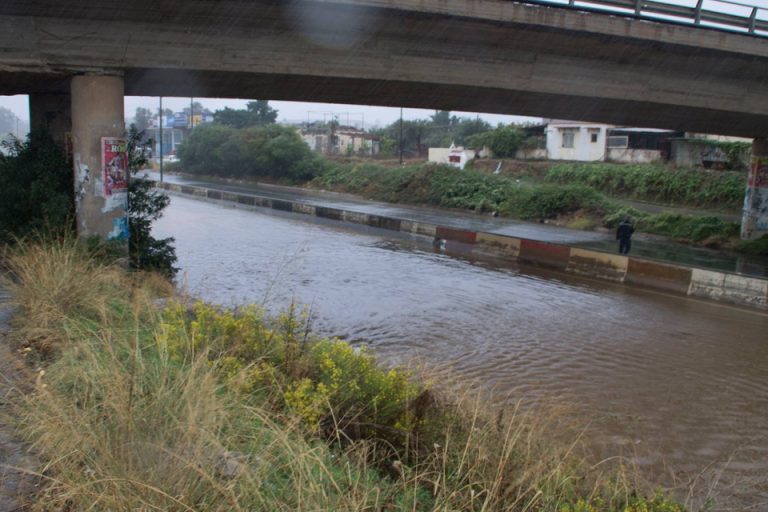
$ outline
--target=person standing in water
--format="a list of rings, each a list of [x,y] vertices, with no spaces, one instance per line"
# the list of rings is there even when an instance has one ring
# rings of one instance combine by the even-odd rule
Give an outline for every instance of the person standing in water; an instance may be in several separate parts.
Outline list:
[[[631,237],[634,232],[634,228],[629,217],[625,217],[619,225],[617,229],[616,238],[619,242],[619,254],[628,254],[631,247]]]

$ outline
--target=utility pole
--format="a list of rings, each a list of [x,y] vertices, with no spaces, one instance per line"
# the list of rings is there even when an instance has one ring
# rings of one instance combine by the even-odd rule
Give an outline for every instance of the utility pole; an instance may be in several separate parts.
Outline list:
[[[194,128],[194,124],[193,105],[193,97],[191,97],[190,100],[190,129],[193,128]]]
[[[162,96],[160,96],[159,101],[159,146],[160,168],[160,182],[163,183],[163,117],[164,115],[162,105]]]
[[[400,121],[399,128],[400,126],[399,141],[399,164],[402,165],[403,163],[403,109],[401,106],[400,111]]]

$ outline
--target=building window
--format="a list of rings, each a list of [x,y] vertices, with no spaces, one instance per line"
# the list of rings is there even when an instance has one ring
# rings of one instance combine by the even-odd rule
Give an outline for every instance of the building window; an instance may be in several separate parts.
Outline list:
[[[628,148],[628,136],[609,136],[607,139],[607,148]]]
[[[599,131],[595,130],[590,130],[590,137],[591,143],[598,143]]]
[[[575,148],[575,136],[578,129],[572,128],[563,128],[562,131],[562,148]]]

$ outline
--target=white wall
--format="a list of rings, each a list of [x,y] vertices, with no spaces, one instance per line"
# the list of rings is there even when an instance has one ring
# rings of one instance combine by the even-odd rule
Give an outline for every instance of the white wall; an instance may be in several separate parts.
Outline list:
[[[660,150],[640,149],[616,148],[609,148],[607,151],[607,160],[612,162],[631,163],[650,163],[662,160],[662,155]]]
[[[428,161],[436,163],[448,163],[448,157],[451,151],[451,148],[428,148]]]
[[[550,123],[546,128],[547,149],[548,159],[555,160],[596,161],[601,161],[605,159],[606,145],[606,140],[608,125],[568,123]],[[572,148],[562,147],[565,131],[574,131],[574,143]],[[592,134],[596,134],[596,140],[592,142]]]
[[[428,161],[431,162],[451,165],[459,168],[463,170],[467,162],[475,158],[475,151],[470,149],[456,148],[429,148],[428,153]],[[460,162],[450,162],[448,158],[452,155],[460,156]]]
[[[547,159],[547,149],[539,148],[535,148],[533,149],[518,149],[515,154],[515,158],[521,160],[543,160]]]

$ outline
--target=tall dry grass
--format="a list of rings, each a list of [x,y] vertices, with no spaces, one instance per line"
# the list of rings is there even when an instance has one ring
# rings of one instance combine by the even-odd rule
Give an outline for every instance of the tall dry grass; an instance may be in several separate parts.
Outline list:
[[[48,354],[33,393],[22,394],[16,404],[20,431],[45,462],[38,472],[46,483],[31,510],[346,510],[581,511],[614,510],[675,511],[679,508],[628,508],[636,497],[633,485],[622,475],[583,462],[578,431],[560,429],[563,417],[537,409],[514,408],[502,413],[489,410],[484,395],[469,391],[449,396],[425,388],[408,406],[415,414],[408,430],[396,434],[407,439],[401,446],[387,442],[387,436],[350,437],[350,418],[333,418],[335,407],[327,404],[333,423],[330,436],[322,436],[286,405],[275,400],[284,391],[241,392],[231,383],[248,380],[254,365],[265,362],[260,356],[224,379],[218,359],[206,347],[217,343],[195,339],[193,357],[175,358],[168,351],[168,331],[163,328],[164,312],[156,305],[157,283],[103,264],[70,240],[52,244],[27,244],[9,258],[18,310],[17,331],[30,348]],[[391,425],[377,425],[369,431],[383,433],[399,428]]]
[[[12,294],[16,305],[22,313],[16,323],[16,335],[33,345],[43,354],[48,354],[68,338],[64,324],[66,320],[73,315],[97,319],[104,316],[107,290],[118,290],[125,282],[125,274],[115,267],[99,264],[95,256],[71,236],[47,240],[31,239],[21,240],[5,254],[5,261],[9,274],[4,283]]]

